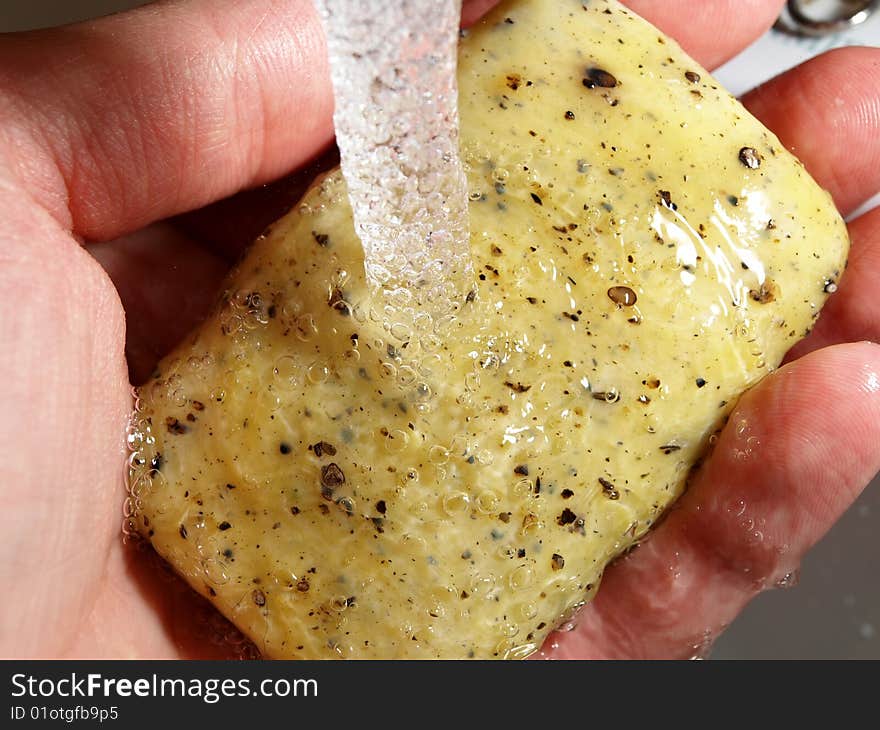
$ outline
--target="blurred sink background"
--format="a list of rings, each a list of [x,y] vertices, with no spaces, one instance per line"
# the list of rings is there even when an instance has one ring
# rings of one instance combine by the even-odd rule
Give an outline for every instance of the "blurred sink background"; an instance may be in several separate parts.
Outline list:
[[[878,476],[856,504],[804,561],[798,586],[769,592],[757,598],[718,641],[711,657],[720,659],[743,658],[845,658],[880,659],[880,502],[880,480]],[[861,26],[836,36],[817,39],[799,39],[776,32],[769,33],[718,72],[719,79],[732,91],[738,94],[809,57],[837,45],[854,44],[880,46],[880,12]],[[11,31],[50,26],[90,18],[146,4],[148,0],[0,0],[0,31]]]

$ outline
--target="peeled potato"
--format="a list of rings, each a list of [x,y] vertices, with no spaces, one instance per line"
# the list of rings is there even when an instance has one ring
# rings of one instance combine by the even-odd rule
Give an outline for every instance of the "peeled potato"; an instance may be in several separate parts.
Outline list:
[[[609,561],[636,542],[682,492],[689,471],[744,390],[776,366],[790,346],[808,331],[844,266],[848,243],[845,227],[831,201],[782,145],[674,43],[613,1],[523,0],[504,4],[462,40],[459,69],[462,152],[468,169],[475,292],[441,328],[426,315],[385,328],[370,300],[343,180],[337,170],[316,182],[299,206],[260,239],[231,277],[217,312],[167,359],[139,393],[131,477],[131,524],[193,586],[250,637],[266,657],[525,657],[569,614],[592,596]]]

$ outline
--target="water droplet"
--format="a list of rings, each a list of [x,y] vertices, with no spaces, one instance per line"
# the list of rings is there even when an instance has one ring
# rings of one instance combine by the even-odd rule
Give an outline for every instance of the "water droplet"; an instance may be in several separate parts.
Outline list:
[[[215,585],[222,586],[229,582],[229,576],[226,570],[226,566],[218,560],[211,558],[207,558],[202,561],[202,570],[207,581]]]
[[[876,630],[873,624],[866,622],[861,624],[859,631],[860,636],[865,640],[870,640],[874,638],[876,634]]]
[[[713,633],[707,629],[700,640],[691,646],[692,653],[689,657],[690,660],[704,660],[708,658],[714,644],[714,640]]]
[[[537,643],[530,642],[511,647],[503,656],[504,659],[513,660],[521,660],[526,658],[535,652],[539,647]]]
[[[787,589],[795,587],[799,581],[799,570],[796,569],[787,573],[774,583],[776,588]]]

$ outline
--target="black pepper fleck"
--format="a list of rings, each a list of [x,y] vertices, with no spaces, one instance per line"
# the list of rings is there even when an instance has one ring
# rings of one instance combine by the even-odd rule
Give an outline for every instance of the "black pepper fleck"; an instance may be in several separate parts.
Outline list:
[[[750,169],[756,169],[760,168],[762,162],[762,158],[758,151],[750,147],[743,147],[739,152],[739,161],[745,166]]]
[[[619,493],[613,483],[601,477],[598,480],[602,487],[603,491],[609,499],[614,500],[619,499]]]
[[[578,519],[576,514],[572,510],[565,508],[562,513],[558,516],[557,521],[558,525],[562,526],[574,523]]]
[[[637,302],[637,295],[631,288],[624,286],[615,286],[608,289],[607,294],[610,299],[618,305],[624,307],[631,307]]]
[[[582,83],[586,88],[591,89],[598,87],[601,88],[615,88],[618,84],[617,79],[609,72],[596,67],[591,67],[586,70],[586,75],[583,79]]]

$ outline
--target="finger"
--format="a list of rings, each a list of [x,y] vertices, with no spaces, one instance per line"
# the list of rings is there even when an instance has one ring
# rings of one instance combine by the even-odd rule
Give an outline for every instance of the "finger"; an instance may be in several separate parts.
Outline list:
[[[875,295],[880,279],[880,207],[854,220],[849,227],[852,244],[847,268],[840,282],[838,291],[829,299],[809,337],[797,344],[787,356],[787,360],[793,360],[815,350],[829,345],[860,340],[880,342],[880,300]]]
[[[624,4],[674,38],[692,56],[708,69],[716,68],[737,54],[771,27],[778,17],[785,0],[713,0],[709,2],[694,0],[624,0]]]
[[[770,81],[744,97],[746,107],[779,136],[784,145],[797,155],[820,184],[831,192],[837,205],[846,216],[880,190],[880,48],[844,48],[826,53]]]
[[[277,177],[313,156],[332,139],[332,103],[323,34],[311,0],[195,0],[163,3],[89,23],[4,38],[0,43],[0,86],[5,93],[2,116],[6,142],[21,177],[29,181],[32,193],[60,220],[86,239],[107,240],[172,214],[191,209]]]
[[[310,0],[194,0],[162,3],[90,23],[4,38],[0,44],[0,120],[11,161],[32,194],[64,224],[87,239],[105,240],[282,175],[315,154],[331,141],[331,97],[323,34]],[[676,36],[705,63],[714,64],[766,28],[777,2],[747,0],[748,12],[733,13],[733,0],[632,1],[632,6]],[[710,33],[720,17],[727,23],[724,35]]]
[[[686,657],[698,651],[731,622],[751,598],[795,570],[805,552],[828,530],[880,468],[880,347],[867,342],[836,347],[811,354],[770,376],[744,396],[721,435],[713,454],[694,478],[688,492],[644,544],[609,569],[594,602],[582,612],[578,629],[555,639],[559,647],[549,653],[557,657]]]
[[[125,311],[127,328],[125,353],[131,383],[140,384],[146,381],[161,358],[168,352],[207,315],[216,298],[220,284],[228,269],[228,263],[168,225],[156,224],[119,240],[91,245],[87,248],[109,275],[118,293]]]
[[[125,454],[125,428],[132,404],[122,354],[125,318],[116,293],[101,269],[45,212],[37,208],[0,172],[0,399],[0,523],[5,558],[0,565],[0,585],[5,595],[16,597],[0,606],[0,654],[7,656],[58,656],[78,637],[80,618],[89,615],[96,605],[95,588],[103,579],[106,555],[118,534],[123,493],[121,467]]]

